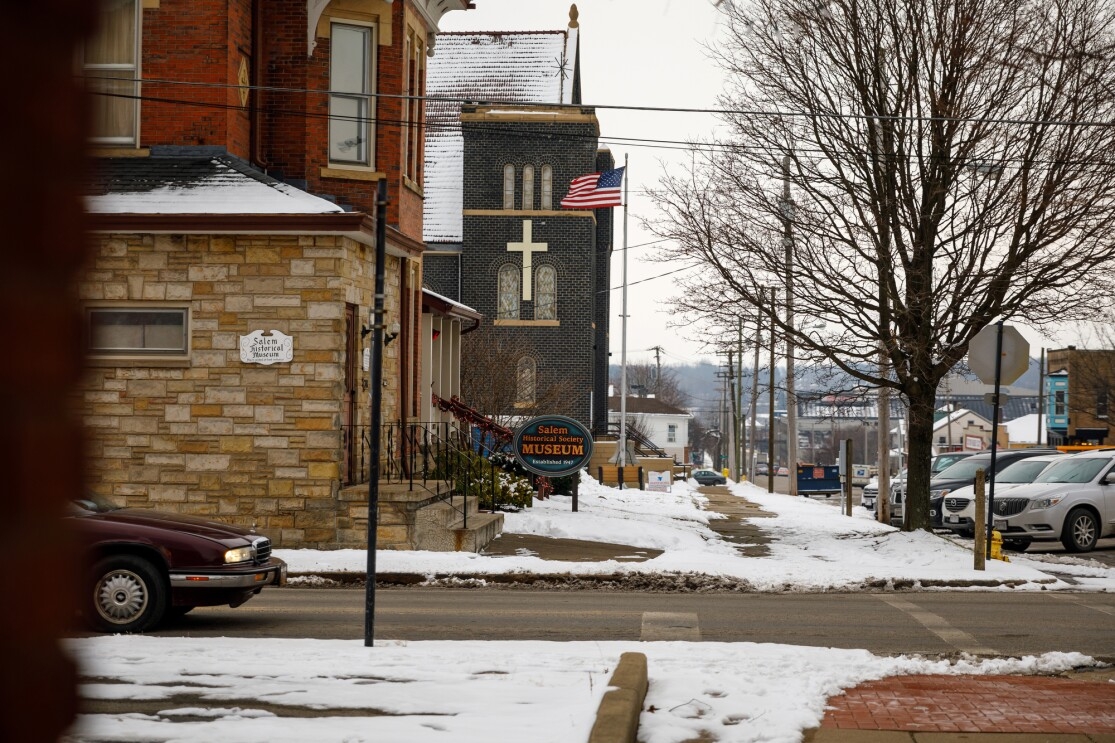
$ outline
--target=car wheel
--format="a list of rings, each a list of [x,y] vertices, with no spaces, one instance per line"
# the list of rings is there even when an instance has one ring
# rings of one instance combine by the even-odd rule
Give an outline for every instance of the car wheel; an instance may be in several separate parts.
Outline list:
[[[1002,545],[1005,550],[1017,552],[1024,552],[1032,543],[1032,539],[1022,537],[1024,538],[1016,538],[1004,539]]]
[[[95,630],[106,632],[125,633],[142,632],[155,626],[162,620],[166,612],[167,592],[162,574],[147,560],[129,554],[102,559],[92,570],[90,622]]]
[[[1061,541],[1067,551],[1072,552],[1088,552],[1094,549],[1098,539],[1099,525],[1097,518],[1092,512],[1084,508],[1077,508],[1070,511],[1064,523]]]

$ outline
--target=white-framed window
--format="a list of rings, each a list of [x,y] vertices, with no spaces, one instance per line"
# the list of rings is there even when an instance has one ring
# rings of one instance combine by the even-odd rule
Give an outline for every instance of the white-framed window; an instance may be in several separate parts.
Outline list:
[[[677,439],[677,424],[668,424],[667,429],[667,443],[676,443]]]
[[[552,166],[546,164],[541,167],[540,196],[540,209],[545,210],[551,210],[553,207],[552,184],[553,175]]]
[[[139,121],[139,81],[141,0],[102,0],[97,33],[84,44],[81,54],[81,67],[87,89],[92,93],[92,140],[99,144],[137,146]]]
[[[515,168],[513,164],[506,164],[503,168],[503,210],[513,210],[515,197]]]
[[[536,401],[536,363],[533,358],[526,356],[519,359],[517,363],[517,370],[516,407],[532,407]]]
[[[89,354],[95,356],[143,356],[186,357],[189,352],[189,310],[185,307],[136,306],[132,307],[87,307],[85,312]]]
[[[372,118],[375,72],[374,67],[375,27],[368,25],[357,25],[353,22],[332,22],[331,27],[329,125],[329,159],[331,163],[350,166],[373,167],[375,129]]]
[[[1066,405],[1066,395],[1064,390],[1054,391],[1054,415],[1065,415]]]
[[[512,264],[504,264],[498,270],[498,296],[497,319],[520,319],[520,283],[521,275],[518,267]]]
[[[534,207],[534,167],[528,164],[523,167],[523,175],[522,179],[523,185],[521,204],[522,210],[532,210]]]
[[[556,308],[557,300],[557,272],[553,265],[543,264],[535,270],[534,305],[534,319],[539,320],[557,320]]]

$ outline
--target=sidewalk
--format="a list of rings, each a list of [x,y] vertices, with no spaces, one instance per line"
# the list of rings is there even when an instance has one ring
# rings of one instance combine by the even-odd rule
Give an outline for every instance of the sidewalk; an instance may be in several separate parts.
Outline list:
[[[977,740],[986,743],[1115,743],[1115,669],[1075,674],[1073,678],[1034,676],[897,676],[863,684],[827,700],[828,710],[819,728],[805,732],[804,743],[957,743]],[[618,544],[596,543],[508,533],[488,547],[486,554],[531,554],[545,560],[610,560],[636,562],[653,558],[657,552]],[[770,555],[768,545],[776,539],[755,520],[770,516],[757,505],[734,495],[724,486],[701,487],[701,491],[709,500],[708,509],[729,517],[708,524],[744,556],[763,557]],[[655,670],[652,665],[647,671],[652,686]]]

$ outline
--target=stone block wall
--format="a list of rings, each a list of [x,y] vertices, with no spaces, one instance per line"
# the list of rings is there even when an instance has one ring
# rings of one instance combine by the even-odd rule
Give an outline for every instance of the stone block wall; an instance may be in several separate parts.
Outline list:
[[[84,305],[135,307],[189,306],[190,353],[183,359],[90,359],[78,405],[90,435],[90,489],[123,505],[149,507],[255,526],[280,546],[337,546],[352,519],[338,498],[342,461],[342,416],[347,302],[359,306],[357,317],[367,319],[374,292],[374,250],[345,236],[181,235],[115,234],[96,236],[93,258],[77,289]],[[240,361],[239,336],[258,330],[278,330],[293,337],[294,361],[267,366]],[[399,353],[389,346],[384,359],[384,422],[398,419]],[[386,307],[398,308],[400,260],[388,255]],[[356,406],[356,425],[367,425],[370,405],[364,392]]]

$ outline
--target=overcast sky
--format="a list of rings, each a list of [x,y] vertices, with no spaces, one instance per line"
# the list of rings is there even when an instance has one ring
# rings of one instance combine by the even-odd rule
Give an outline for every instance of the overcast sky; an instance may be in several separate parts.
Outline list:
[[[582,98],[585,104],[596,106],[604,140],[621,137],[662,142],[712,137],[716,122],[713,115],[611,110],[607,106],[642,106],[699,109],[714,108],[723,83],[723,73],[709,60],[704,46],[718,40],[723,24],[711,0],[578,0],[581,35]],[[718,362],[714,352],[701,344],[704,335],[699,325],[678,327],[664,302],[677,294],[676,278],[693,273],[678,265],[653,261],[655,236],[642,228],[640,219],[654,216],[653,207],[642,191],[655,187],[665,168],[690,160],[684,149],[670,149],[654,143],[613,142],[609,146],[618,164],[629,158],[627,360],[629,364],[655,362],[654,346],[660,346],[664,365],[703,360]],[[568,25],[570,0],[475,0],[475,10],[450,12],[442,19],[442,31],[560,30]],[[619,364],[623,345],[621,327],[623,209],[615,209],[615,252],[612,267],[611,343],[612,363]],[[1031,356],[1038,357],[1041,347],[1056,348],[1073,342],[1088,346],[1088,340],[1070,332],[1052,338],[1020,326],[1031,345]]]

